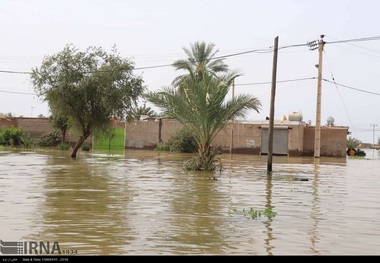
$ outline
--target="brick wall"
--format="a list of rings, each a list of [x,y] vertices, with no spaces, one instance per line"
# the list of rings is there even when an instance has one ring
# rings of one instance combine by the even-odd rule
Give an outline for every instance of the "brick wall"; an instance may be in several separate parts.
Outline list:
[[[30,137],[35,138],[41,136],[45,133],[46,133],[50,132],[54,130],[49,121],[48,118],[30,118],[18,117],[20,118],[16,118],[17,122],[17,127],[21,128],[23,129],[25,134],[29,135]]]
[[[15,118],[0,118],[0,129],[10,127],[17,127],[17,122]]]
[[[0,118],[0,129],[8,127],[17,127],[23,129],[24,133],[34,139],[39,137],[46,133],[48,133],[54,130],[48,118],[13,117],[11,118]],[[78,141],[80,134],[72,130],[69,130],[66,135],[65,140],[68,143],[74,143]],[[115,127],[124,128],[126,123],[123,121],[114,121],[113,124]],[[87,144],[92,144],[92,135],[86,141]]]
[[[127,124],[123,121],[114,121],[113,126],[126,129],[126,142],[125,146],[129,148],[154,149],[160,142],[167,143],[174,132],[184,126],[177,121],[170,119],[161,119],[161,124],[158,119],[151,118],[146,120],[128,123]],[[233,153],[243,153],[260,154],[261,140],[261,124],[249,123],[234,123],[232,129],[232,124],[227,125],[216,137],[213,142],[214,146],[218,146],[225,152],[229,152],[232,138]],[[290,125],[286,123],[274,125],[289,125],[288,144],[289,156],[314,156],[315,126],[307,126],[301,122],[298,124]],[[321,126],[321,156],[330,156],[341,157],[346,156],[346,144],[348,127],[335,127]],[[38,137],[54,130],[48,118],[32,118],[19,117],[15,118],[0,118],[0,129],[4,127],[18,127],[23,129],[25,133],[34,138]],[[80,135],[71,130],[66,134],[66,141],[72,143],[76,142]],[[92,144],[92,135],[86,141],[87,144]],[[233,138],[230,136],[233,131]]]
[[[320,155],[324,156],[345,157],[346,155],[346,144],[347,140],[348,128],[346,127],[337,127],[321,126],[321,134]],[[304,155],[309,156],[314,156],[315,132],[315,126],[306,126],[304,134]]]
[[[212,144],[221,148],[223,152],[229,152],[232,143],[233,153],[239,153],[260,154],[261,149],[261,128],[262,124],[248,123],[234,123],[232,128],[232,124],[227,125],[225,129],[219,132]],[[159,121],[152,118],[147,120],[128,123],[125,125],[126,131],[126,148],[154,149],[159,144],[160,136],[160,132]],[[314,131],[315,127],[311,127],[302,122],[275,123],[275,126],[289,126],[288,141],[288,156],[313,156],[314,152]],[[340,157],[345,156],[346,146],[347,127],[335,128],[337,127],[323,127],[321,134],[321,156],[333,156]],[[169,119],[162,119],[161,132],[161,137],[162,143],[167,143],[175,131],[183,126],[178,121]],[[230,136],[233,131],[233,137]]]

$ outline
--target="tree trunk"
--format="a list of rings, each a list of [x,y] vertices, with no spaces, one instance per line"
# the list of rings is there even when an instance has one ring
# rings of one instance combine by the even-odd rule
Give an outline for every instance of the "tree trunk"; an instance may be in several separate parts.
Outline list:
[[[89,137],[90,133],[91,132],[87,131],[85,132],[84,132],[82,136],[80,138],[74,147],[71,154],[71,158],[76,158],[76,155],[78,150],[82,145],[85,140]]]
[[[205,145],[201,145],[199,148],[198,152],[199,156],[198,155],[199,160],[197,170],[206,171],[212,171],[213,169],[214,156],[212,154],[212,146],[207,143]]]
[[[66,131],[68,129],[62,129],[61,133],[62,131],[62,143],[66,142],[65,141]]]

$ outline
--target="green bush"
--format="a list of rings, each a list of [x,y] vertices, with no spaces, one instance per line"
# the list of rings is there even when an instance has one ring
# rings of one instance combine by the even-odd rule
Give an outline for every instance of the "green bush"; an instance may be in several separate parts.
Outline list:
[[[23,135],[21,139],[22,139],[22,143],[25,148],[30,148],[34,146],[34,140],[28,136],[24,135]]]
[[[167,144],[160,144],[156,146],[155,150],[158,151],[170,151],[170,146]]]
[[[57,146],[61,141],[61,135],[60,131],[56,130],[51,132],[43,134],[38,140],[37,145],[43,147]]]
[[[3,128],[0,132],[0,144],[7,146],[18,146],[22,145],[22,138],[24,135],[24,131],[20,128],[12,127],[8,127],[10,128]]]
[[[69,149],[70,147],[70,145],[65,143],[61,143],[56,146],[57,148],[58,149],[64,151]]]
[[[197,151],[198,149],[197,143],[192,133],[187,130],[183,128],[175,132],[170,139],[167,144],[161,144],[156,147],[155,150],[160,151],[180,152],[183,153],[192,153]]]
[[[90,151],[90,148],[88,144],[86,143],[84,143],[81,148],[83,152],[84,151]]]

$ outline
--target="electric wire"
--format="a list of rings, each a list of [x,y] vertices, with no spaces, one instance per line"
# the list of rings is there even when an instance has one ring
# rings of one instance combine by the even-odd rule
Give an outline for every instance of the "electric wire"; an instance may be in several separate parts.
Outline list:
[[[226,58],[254,53],[269,53],[274,52],[273,47],[271,47],[267,49],[255,49],[242,52],[239,52],[225,55],[212,58],[209,60],[221,59]],[[341,43],[358,42],[369,41],[380,40],[380,36],[373,36],[375,37],[358,38],[354,39],[350,39],[337,41],[325,42],[325,44],[336,44]],[[173,66],[173,62],[169,64],[156,65],[150,66],[138,67],[131,69],[133,70],[154,69],[156,68],[169,67]],[[0,70],[0,73],[21,74],[32,74],[32,72],[22,71]],[[279,47],[278,50],[280,50],[290,48],[307,46],[310,44],[306,43],[302,43],[304,44],[296,44]],[[91,71],[87,72],[82,72],[85,73],[108,72],[112,72],[110,71]]]
[[[323,52],[325,53],[326,61],[330,71],[331,77],[335,86],[339,96],[343,105],[348,118],[352,128],[357,138],[359,139],[359,136],[358,136],[353,124],[349,113],[347,108],[341,95],[338,87],[335,81],[335,79],[332,72],[330,65],[328,62],[328,58],[327,57],[325,49]]]

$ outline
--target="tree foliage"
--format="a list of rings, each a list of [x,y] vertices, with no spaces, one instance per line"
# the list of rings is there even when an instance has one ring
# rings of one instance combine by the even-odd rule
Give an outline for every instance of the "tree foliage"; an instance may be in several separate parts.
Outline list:
[[[352,149],[354,149],[361,145],[362,142],[359,140],[355,138],[351,137],[350,136],[347,140],[347,148]]]
[[[49,117],[49,121],[51,122],[53,127],[57,129],[61,132],[61,143],[65,143],[65,139],[67,131],[70,128],[69,117],[65,115],[59,115],[55,114],[57,115],[52,115]]]
[[[128,111],[126,115],[126,120],[129,122],[140,120],[140,117],[144,115],[151,117],[155,116],[157,115],[154,110],[150,107],[146,107],[145,102],[143,106],[134,107],[129,110]]]
[[[238,76],[237,71],[232,71],[223,75],[217,76],[203,69],[201,80],[195,72],[190,70],[187,78],[182,82],[183,88],[183,93],[173,86],[165,87],[157,92],[148,92],[146,98],[155,105],[163,109],[164,115],[178,120],[193,134],[198,146],[198,154],[192,162],[191,168],[195,170],[213,171],[216,167],[215,158],[218,152],[211,144],[216,135],[227,125],[229,121],[238,118],[244,118],[248,111],[252,109],[258,112],[261,106],[260,102],[256,97],[245,94],[241,94],[228,101],[226,98],[228,94],[233,80]]]
[[[197,42],[190,44],[190,48],[183,47],[183,49],[187,56],[187,58],[178,60],[172,63],[176,70],[183,70],[186,72],[182,75],[178,75],[173,81],[172,84],[182,90],[182,83],[186,81],[186,79],[190,77],[189,72],[193,72],[197,79],[201,81],[203,72],[208,72],[208,74],[215,75],[218,73],[224,73],[228,71],[228,65],[224,63],[223,59],[217,59],[216,56],[219,50],[215,50],[215,45],[212,43],[207,43],[203,41],[201,42]]]
[[[96,130],[108,130],[111,124],[110,116],[114,114],[122,115],[128,109],[136,105],[139,97],[143,94],[145,89],[142,78],[133,74],[134,64],[131,60],[121,57],[115,48],[109,53],[105,52],[102,48],[90,47],[84,51],[80,51],[72,45],[67,45],[62,51],[54,55],[46,56],[43,61],[41,66],[32,69],[31,78],[35,91],[47,101],[53,115],[58,116],[66,116],[70,124],[79,131],[80,136],[70,156],[75,158],[77,151],[86,139]]]

